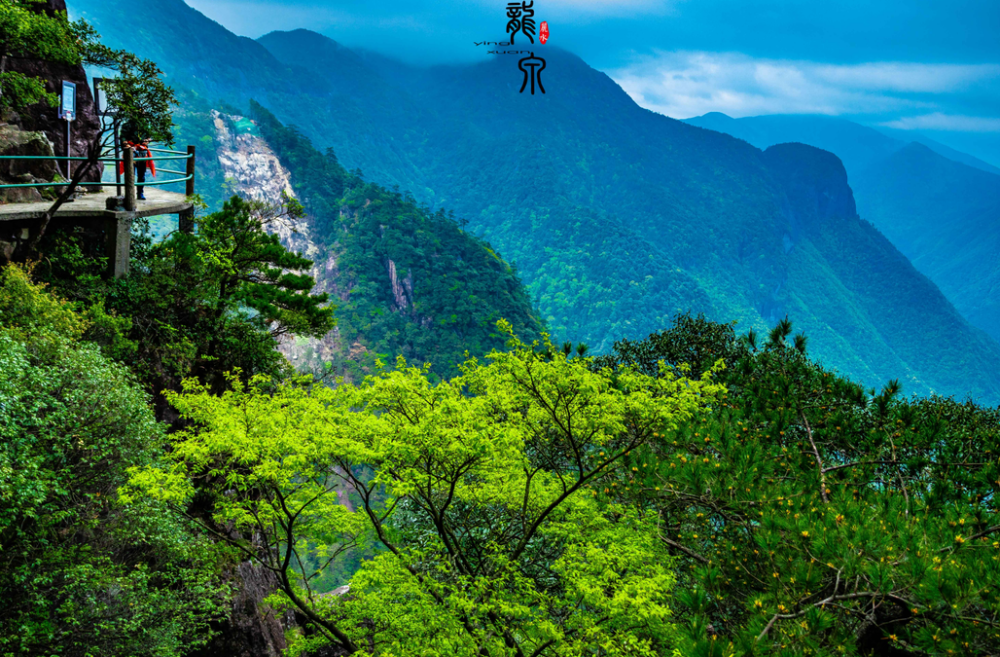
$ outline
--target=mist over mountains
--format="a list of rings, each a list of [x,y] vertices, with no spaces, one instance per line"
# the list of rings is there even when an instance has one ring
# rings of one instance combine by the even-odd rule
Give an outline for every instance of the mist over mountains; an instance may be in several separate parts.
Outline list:
[[[922,219],[898,215],[898,204],[877,201],[885,189],[921,182],[881,167],[888,180],[862,184],[855,173],[901,153],[888,138],[861,138],[832,155],[822,144],[770,146],[689,125],[640,108],[608,77],[569,52],[546,46],[545,95],[517,94],[522,79],[513,60],[500,57],[480,64],[416,69],[370,53],[352,51],[323,36],[303,30],[272,33],[256,41],[236,36],[178,0],[135,0],[124,13],[99,0],[81,0],[70,10],[92,21],[110,45],[121,44],[162,64],[170,82],[207,107],[247,108],[254,99],[287,125],[294,125],[320,149],[332,148],[341,163],[386,186],[397,185],[430,207],[452,209],[513,262],[549,328],[560,339],[587,342],[593,350],[606,351],[616,339],[641,337],[665,326],[676,312],[703,312],[716,319],[739,321],[738,330],[765,330],[785,316],[809,336],[813,355],[872,387],[900,377],[907,393],[971,394],[991,402],[1000,399],[1000,345],[979,329],[990,318],[973,318],[969,309],[978,291],[946,298],[940,277],[969,278],[949,257],[939,264],[901,246],[890,225],[907,235],[916,221],[935,222],[933,211]],[[993,174],[944,159],[951,164],[989,177]]]
[[[791,141],[806,143],[836,153],[845,164],[861,216],[872,222],[923,273],[929,277],[970,322],[1000,341],[1000,303],[997,296],[1000,278],[1000,170],[976,158],[920,136],[907,142],[846,120],[817,116],[767,116],[733,119],[718,112],[691,119],[687,123],[733,135],[760,148]]]
[[[736,119],[719,112],[712,112],[701,116],[683,120],[688,124],[729,134],[762,149],[777,143],[794,142],[805,143],[835,153],[842,160],[850,175],[859,173],[897,152],[909,144],[915,142],[952,161],[995,174],[1000,174],[1000,169],[984,161],[916,133],[909,134],[896,130],[881,130],[861,125],[852,121],[835,117],[815,115],[772,115],[748,117]]]

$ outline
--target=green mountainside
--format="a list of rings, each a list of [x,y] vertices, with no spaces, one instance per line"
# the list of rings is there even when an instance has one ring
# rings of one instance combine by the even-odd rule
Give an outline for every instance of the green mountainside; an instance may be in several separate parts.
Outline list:
[[[734,119],[720,113],[712,113],[685,121],[690,124],[735,136],[761,148],[795,140],[833,152],[844,162],[862,217],[874,223],[916,267],[936,284],[969,322],[1000,341],[1000,306],[996,293],[1000,279],[1000,170],[980,160],[927,139],[906,142],[843,119],[813,116],[765,116]]]
[[[873,222],[925,274],[934,281],[969,321],[1000,341],[1000,225],[1000,177],[945,158],[920,144],[912,143],[864,172],[856,184],[857,196],[865,217]]]
[[[369,54],[366,59],[381,87],[390,81],[423,108],[434,108],[438,121],[397,121],[403,130],[417,124],[426,131],[417,151],[425,174],[411,186],[469,216],[519,264],[538,304],[554,328],[605,347],[603,340],[657,323],[653,309],[679,307],[714,310],[717,316],[773,322],[787,312],[814,337],[817,352],[842,369],[872,382],[889,369],[904,375],[908,384],[927,384],[924,334],[946,335],[964,323],[944,297],[856,213],[852,199],[833,214],[841,219],[813,232],[808,217],[810,198],[783,199],[780,179],[766,162],[762,173],[756,150],[713,138],[637,108],[614,84],[568,54],[555,52],[548,59],[564,65],[534,117],[517,96],[499,95],[502,62],[491,62],[466,70],[442,67],[418,72]],[[593,228],[578,217],[600,213],[638,239],[602,233],[602,238],[630,247],[606,260],[619,262],[602,273],[623,282],[651,281],[649,272],[635,270],[651,256],[674,271],[671,296],[640,294],[647,302],[628,312],[632,326],[613,320],[587,330],[586,320],[566,299],[571,289],[554,298],[545,295],[552,280],[581,280],[560,217],[575,227],[573,238],[592,234]],[[317,77],[334,70],[345,49],[320,36],[295,33],[263,36],[260,42],[286,64],[304,63]],[[974,366],[943,338],[936,348],[963,371]],[[795,166],[809,170],[812,157],[823,159],[814,149],[801,149]],[[970,331],[969,344],[996,354],[993,344]],[[929,386],[950,391],[964,385],[964,375]],[[839,162],[841,181],[835,193],[848,200],[852,196]],[[622,305],[613,294],[604,299],[605,315]],[[608,247],[589,244],[576,253],[609,253]],[[819,189],[830,180],[822,175],[813,184],[818,195],[831,192]],[[304,57],[298,48],[319,41],[327,41],[327,49],[312,44]],[[597,308],[590,288],[583,307]],[[409,176],[403,166],[392,169],[398,176]],[[993,376],[984,369],[977,375],[985,381]],[[502,162],[529,163],[504,169]],[[532,212],[512,207],[513,198]]]
[[[451,208],[515,264],[544,320],[559,338],[585,342],[603,352],[617,339],[641,337],[662,327],[675,312],[690,310],[759,330],[787,315],[813,339],[812,350],[824,363],[872,386],[900,376],[908,393],[940,392],[1000,400],[1000,348],[967,323],[948,302],[875,228],[857,218],[847,180],[826,176],[803,187],[844,197],[837,214],[818,222],[812,209],[819,196],[789,197],[782,176],[760,150],[732,137],[686,125],[638,107],[611,79],[564,50],[546,49],[546,95],[517,94],[521,78],[514,62],[498,59],[461,67],[412,68],[369,53],[355,53],[322,36],[302,31],[270,34],[256,43],[234,36],[177,0],[136,0],[128,17],[97,0],[80,0],[74,10],[93,21],[109,41],[126,40],[135,51],[155,55],[173,82],[208,100],[245,108],[254,97],[286,125],[296,125],[319,149],[333,147],[341,163],[382,185],[398,184],[431,208]],[[800,169],[811,171],[825,156],[814,149],[794,153]]]
[[[378,355],[386,362],[401,354],[413,363],[431,363],[435,375],[457,374],[453,366],[464,361],[466,353],[479,355],[504,346],[506,338],[495,327],[501,318],[509,322],[518,336],[529,341],[539,338],[542,325],[532,314],[530,300],[515,271],[485,242],[465,232],[441,210],[433,214],[410,197],[367,182],[342,168],[332,150],[322,154],[295,128],[286,128],[265,108],[251,100],[251,111],[257,129],[291,174],[292,186],[309,213],[308,230],[319,250],[317,282],[336,298],[338,327],[311,356],[319,355],[339,373],[358,375],[370,369]]]

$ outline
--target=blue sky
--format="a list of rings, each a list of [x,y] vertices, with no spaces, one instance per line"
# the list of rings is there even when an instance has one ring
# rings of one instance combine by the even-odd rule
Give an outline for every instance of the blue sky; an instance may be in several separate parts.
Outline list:
[[[536,19],[550,23],[551,42],[569,49],[616,80],[639,104],[679,119],[717,110],[736,117],[783,113],[802,113],[840,116],[869,125],[916,131],[1000,166],[1000,0],[535,0]],[[455,63],[481,56],[471,41],[504,38],[506,0],[187,0],[189,4],[237,33],[254,38],[272,30],[304,27],[323,33],[350,47],[362,47],[418,64]]]

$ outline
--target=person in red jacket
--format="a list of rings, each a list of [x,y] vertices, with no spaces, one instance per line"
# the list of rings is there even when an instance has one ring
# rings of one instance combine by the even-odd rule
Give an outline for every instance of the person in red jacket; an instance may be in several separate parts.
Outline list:
[[[140,138],[134,124],[126,124],[122,132],[123,148],[133,149],[137,195],[137,200],[145,200],[143,182],[144,184],[147,168],[152,176],[156,176],[155,163],[151,159],[147,161],[143,158],[150,158],[151,154],[149,147],[150,140],[146,138]],[[119,172],[124,174],[124,164],[119,162]]]

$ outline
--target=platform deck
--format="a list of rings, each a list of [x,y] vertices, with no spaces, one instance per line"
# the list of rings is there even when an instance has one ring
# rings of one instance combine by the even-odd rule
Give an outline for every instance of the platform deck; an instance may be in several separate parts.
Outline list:
[[[63,204],[56,213],[55,218],[89,218],[122,219],[134,217],[147,217],[159,215],[182,214],[191,211],[193,207],[184,194],[169,192],[150,187],[145,190],[146,200],[137,201],[135,213],[131,213],[123,210],[113,211],[106,210],[106,199],[113,194],[114,186],[110,185],[111,194],[105,193],[79,195],[75,201]],[[50,201],[42,202],[0,204],[0,221],[20,221],[41,218],[51,205]]]

